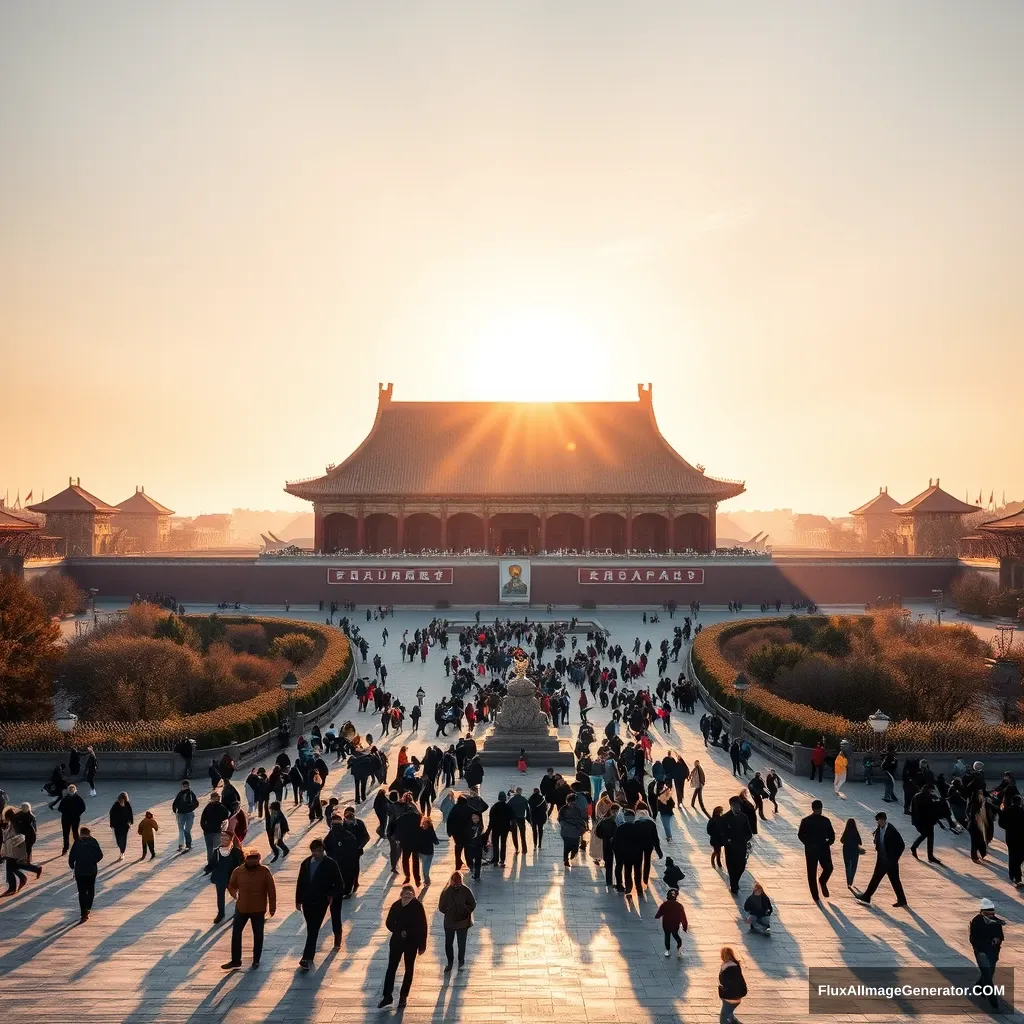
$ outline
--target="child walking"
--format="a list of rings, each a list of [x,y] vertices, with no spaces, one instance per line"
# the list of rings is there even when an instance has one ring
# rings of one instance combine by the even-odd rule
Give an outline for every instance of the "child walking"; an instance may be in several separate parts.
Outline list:
[[[146,811],[144,818],[139,822],[138,831],[142,840],[142,855],[140,860],[144,860],[148,851],[151,859],[155,859],[155,833],[159,830],[159,826],[151,811]]]
[[[688,924],[683,905],[678,901],[679,889],[672,888],[668,891],[666,900],[657,910],[655,917],[661,919],[664,935],[665,950],[664,957],[669,958],[671,950],[671,939],[675,940],[677,947],[677,959],[683,959],[682,942],[679,930],[688,931]]]

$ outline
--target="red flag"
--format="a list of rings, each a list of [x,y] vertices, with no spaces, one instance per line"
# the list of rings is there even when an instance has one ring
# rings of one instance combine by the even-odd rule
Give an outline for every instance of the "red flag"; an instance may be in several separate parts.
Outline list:
[[[992,505],[994,504],[994,490],[990,492],[989,504]]]
[[[32,501],[33,497],[33,491],[30,491],[27,495],[25,501],[26,505]]]

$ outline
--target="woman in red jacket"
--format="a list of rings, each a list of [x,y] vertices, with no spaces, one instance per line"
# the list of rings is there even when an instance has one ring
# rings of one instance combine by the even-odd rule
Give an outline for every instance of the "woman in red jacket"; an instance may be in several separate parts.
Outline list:
[[[672,888],[668,890],[667,897],[664,903],[658,908],[655,917],[661,919],[664,933],[665,950],[664,957],[670,957],[671,945],[670,940],[674,938],[677,946],[677,959],[683,959],[682,944],[680,926],[684,932],[688,930],[688,924],[683,905],[678,901],[679,889]]]

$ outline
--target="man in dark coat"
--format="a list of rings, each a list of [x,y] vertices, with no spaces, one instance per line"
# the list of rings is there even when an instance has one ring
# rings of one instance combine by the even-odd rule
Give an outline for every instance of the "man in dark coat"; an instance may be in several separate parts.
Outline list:
[[[875,815],[877,826],[873,834],[873,842],[876,852],[876,865],[867,889],[861,894],[855,894],[857,901],[870,906],[871,899],[883,877],[888,877],[897,899],[893,907],[904,907],[908,906],[899,875],[899,860],[905,849],[904,840],[895,827],[887,821],[887,816],[883,811]]]
[[[1016,886],[1020,886],[1022,881],[1022,863],[1024,863],[1024,802],[1020,795],[1014,795],[999,814],[998,823],[1004,830],[1008,854],[1008,870],[1010,879]]]
[[[212,871],[215,855],[219,847],[221,830],[231,813],[223,803],[219,792],[215,791],[211,793],[209,801],[202,811],[200,818],[200,827],[203,835],[207,853],[207,863],[203,873],[208,874]]]
[[[660,859],[664,856],[660,843],[656,822],[650,817],[649,812],[639,812],[636,817],[634,826],[642,853],[642,878],[644,886],[648,886],[652,859],[652,855],[655,851]]]
[[[297,878],[295,901],[296,909],[303,914],[307,930],[307,937],[299,965],[301,970],[308,971],[312,965],[316,950],[321,926],[329,908],[335,901],[340,901],[344,884],[339,866],[332,858],[325,855],[324,842],[315,838],[310,844],[311,855],[301,862]],[[334,928],[334,949],[340,949],[342,937],[339,912],[337,923]]]
[[[739,881],[746,868],[748,845],[753,836],[747,816],[742,808],[742,803],[737,796],[730,799],[730,810],[722,816],[722,832],[724,840],[726,864],[729,878],[730,890],[734,895],[739,892]]]
[[[445,823],[447,833],[454,843],[455,861],[455,870],[462,870],[463,864],[463,837],[472,816],[473,811],[464,795],[459,795],[454,806],[449,813]]]
[[[95,894],[95,886],[99,863],[103,857],[103,853],[96,839],[92,837],[89,827],[82,826],[69,852],[69,865],[74,873],[79,899],[82,924],[88,920],[93,905]]]
[[[428,931],[427,919],[423,906],[415,896],[415,892],[411,886],[404,886],[399,900],[391,905],[386,920],[386,926],[391,935],[388,964],[385,975],[382,997],[377,1007],[382,1008],[392,1003],[394,982],[399,962],[404,959],[404,976],[400,991],[399,1006],[403,1006],[411,989],[417,954],[425,954]]]
[[[927,858],[929,862],[941,865],[941,861],[934,856],[934,831],[941,803],[941,799],[933,785],[924,785],[913,797],[911,803],[911,822],[919,835],[911,845],[911,852],[914,857],[918,857],[917,850],[922,842],[926,842]]]
[[[836,839],[832,822],[822,814],[823,806],[822,801],[814,800],[811,805],[811,814],[802,819],[797,836],[804,847],[808,886],[814,902],[820,902],[818,885],[824,897],[829,898],[827,883],[833,871],[831,848]],[[817,875],[820,866],[820,879]]]
[[[623,813],[623,821],[615,830],[613,840],[615,863],[615,889],[628,894],[632,891],[634,878],[639,891],[641,883],[641,877],[643,853],[641,837],[637,832],[634,811],[626,809]]]

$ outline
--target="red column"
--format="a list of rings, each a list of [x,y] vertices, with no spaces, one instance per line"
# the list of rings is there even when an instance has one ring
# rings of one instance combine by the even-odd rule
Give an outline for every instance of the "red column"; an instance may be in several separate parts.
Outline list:
[[[633,519],[632,510],[626,512],[625,523],[625,550],[630,550],[633,545]]]
[[[490,517],[487,511],[485,509],[482,514],[483,532],[483,550],[489,553],[493,550],[490,543]]]
[[[666,539],[666,546],[669,551],[675,551],[675,515],[671,512],[667,514]]]
[[[447,549],[447,511],[442,509],[440,516],[440,546],[442,551]]]
[[[323,534],[323,515],[321,509],[314,509],[314,552],[322,552],[324,541]]]
[[[716,510],[716,506],[711,506],[709,510],[707,536],[708,534],[708,551],[714,551],[717,546],[717,533]]]
[[[403,512],[399,512],[397,516],[397,527],[396,548],[400,553],[404,548],[404,521],[405,517]]]
[[[540,518],[540,539],[539,550],[542,552],[546,550],[547,544],[546,530],[547,520],[547,510],[543,508]]]
[[[591,518],[589,510],[584,513],[583,520],[583,546],[584,550],[589,550],[591,546]]]
[[[361,508],[357,514],[357,521],[356,528],[357,532],[356,539],[356,546],[358,550],[366,550],[365,513]]]

